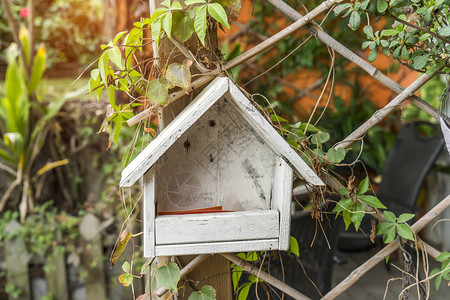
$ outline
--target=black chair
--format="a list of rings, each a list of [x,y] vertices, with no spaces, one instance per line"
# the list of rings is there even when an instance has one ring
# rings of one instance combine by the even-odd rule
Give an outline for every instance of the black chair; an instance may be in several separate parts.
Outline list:
[[[318,289],[324,296],[331,288],[331,280],[333,265],[333,255],[336,248],[341,218],[335,219],[334,214],[329,214],[333,209],[335,204],[329,202],[325,204],[323,218],[321,225],[311,218],[311,211],[302,212],[292,217],[291,228],[291,235],[297,239],[299,246],[299,258],[292,254],[290,255],[286,252],[279,252],[282,259],[267,258],[264,267],[268,273],[277,278],[283,280],[283,270],[285,283],[307,296],[313,299],[321,299]],[[280,291],[262,287],[260,283],[258,286],[258,295],[260,299],[267,299],[267,292],[272,293],[271,299],[279,299],[272,294],[276,293],[281,296]],[[256,299],[255,288],[255,284],[253,284],[247,299]],[[242,284],[247,281],[248,276],[243,275],[240,282]],[[287,295],[285,295],[284,299],[293,299]],[[318,288],[314,288],[313,282]],[[331,249],[327,246],[329,242]],[[282,261],[283,269],[281,266]]]
[[[421,187],[426,176],[443,147],[444,143],[441,131],[437,125],[422,121],[417,121],[406,124],[402,127],[386,160],[382,175],[382,180],[377,193],[378,197],[385,206],[397,216],[403,213],[415,213],[417,210],[417,201]],[[345,251],[364,250],[374,245],[369,241],[370,231],[370,222],[371,216],[366,215],[363,220],[361,226],[361,232],[342,231],[340,235],[338,249]]]

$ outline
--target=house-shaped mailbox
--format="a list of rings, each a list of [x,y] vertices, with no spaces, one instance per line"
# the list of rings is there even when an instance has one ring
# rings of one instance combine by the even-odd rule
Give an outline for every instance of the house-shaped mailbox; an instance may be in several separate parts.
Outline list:
[[[287,250],[289,246],[290,216],[293,171],[312,185],[324,184],[251,103],[248,99],[231,80],[225,77],[217,77],[122,171],[121,187],[129,187],[142,177],[144,186],[144,257],[267,250]],[[192,214],[158,215],[161,211],[183,211],[220,206],[228,212]]]

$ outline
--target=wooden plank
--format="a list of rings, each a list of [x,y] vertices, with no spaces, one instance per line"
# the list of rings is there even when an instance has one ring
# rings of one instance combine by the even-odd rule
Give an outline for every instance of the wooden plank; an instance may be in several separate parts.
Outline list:
[[[279,225],[280,229],[279,236],[279,250],[289,250],[290,231],[291,215],[291,210],[293,175],[293,171],[283,159],[279,158],[277,160],[273,178],[274,178],[273,195],[273,209],[277,209],[280,213],[280,221]]]
[[[143,208],[144,222],[143,226],[144,236],[144,257],[155,257],[155,196],[156,186],[155,173],[155,169],[153,166],[144,176],[144,196]]]
[[[154,140],[123,170],[120,186],[129,187],[135,183],[165,152],[168,148],[210,108],[228,89],[228,79],[223,77],[218,77],[209,85],[174,119],[161,133],[158,137]]]
[[[278,133],[266,119],[258,111],[242,92],[237,87],[232,81],[228,79],[229,83],[229,92],[225,94],[225,97],[237,106],[242,113],[242,115],[251,125],[258,134],[276,154],[285,159],[293,168],[296,173],[310,183],[316,185],[325,185],[323,182],[309,167],[300,157]]]
[[[158,211],[168,211],[192,209],[216,206],[221,205],[224,210],[243,211],[270,209],[274,164],[276,155],[241,116],[241,112],[225,98],[221,98],[178,139],[159,159],[155,164],[157,183],[156,199]]]
[[[279,234],[279,212],[276,210],[268,210],[264,211],[249,211],[222,213],[186,215],[178,215],[160,216],[155,219],[156,233],[156,245],[172,244],[195,243],[244,240],[252,240],[278,238]]]
[[[48,294],[53,295],[54,299],[63,300],[69,300],[69,291],[67,277],[67,270],[65,260],[65,253],[56,252],[51,255],[45,256],[47,268],[44,269],[47,284]],[[61,242],[62,238],[61,232],[57,232],[57,238],[58,242]]]
[[[187,299],[190,294],[196,290],[192,289],[200,290],[203,286],[208,285],[212,286],[216,291],[216,298],[221,300],[230,299],[234,299],[231,278],[231,272],[230,261],[219,255],[210,255],[207,259],[201,262],[199,266],[189,273],[188,278],[194,284],[185,284],[180,291],[179,299]],[[182,266],[187,265],[195,256],[188,255],[186,256],[178,256],[177,258]],[[182,279],[181,284],[185,283]]]
[[[186,255],[197,254],[220,253],[245,252],[251,251],[278,250],[278,239],[269,239],[265,240],[245,241],[222,242],[208,243],[199,243],[180,245],[156,245],[156,255],[159,256]]]

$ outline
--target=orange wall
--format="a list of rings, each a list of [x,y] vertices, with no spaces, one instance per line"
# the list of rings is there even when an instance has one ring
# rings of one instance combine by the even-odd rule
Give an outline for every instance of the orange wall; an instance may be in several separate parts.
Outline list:
[[[367,90],[366,96],[379,108],[385,105],[397,95],[367,74],[364,75],[359,75],[358,81],[361,87]],[[416,72],[411,70],[404,66],[400,66],[397,72],[389,72],[389,67],[394,62],[392,57],[387,57],[380,53],[377,60],[372,64],[380,70],[387,70],[387,75],[404,87],[412,83],[418,76]],[[313,70],[302,70],[296,74],[283,79],[291,83],[300,89],[304,90],[313,84],[322,74]],[[316,100],[319,96],[323,87],[323,83],[320,87],[310,92],[314,97],[304,96],[296,100],[296,106],[298,111],[311,111],[316,103]],[[350,101],[352,92],[351,87],[341,84],[336,84],[334,87],[333,96],[338,96],[346,101]],[[252,1],[248,0],[243,0],[243,5],[238,20],[245,25],[252,16]],[[225,32],[219,31],[219,39],[223,41],[228,39],[238,33],[241,29],[233,24],[230,29]],[[281,14],[275,17],[276,21],[281,29],[290,24]],[[292,88],[285,87],[286,98],[293,97],[296,93]],[[349,62],[348,68],[349,72],[349,76],[356,76],[354,72],[350,71],[357,66]],[[324,106],[328,98],[329,86],[327,91],[321,101],[320,106]],[[368,53],[361,50],[358,54],[366,59]],[[301,55],[301,50],[300,48],[297,55]],[[303,30],[300,34],[307,34]],[[250,49],[249,45],[246,50]],[[355,78],[348,78],[353,80]]]

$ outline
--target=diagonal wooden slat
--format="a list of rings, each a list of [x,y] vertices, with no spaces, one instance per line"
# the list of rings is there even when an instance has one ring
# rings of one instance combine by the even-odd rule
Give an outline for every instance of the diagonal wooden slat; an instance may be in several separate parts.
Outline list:
[[[346,58],[360,67],[375,79],[399,95],[404,89],[404,87],[385,75],[371,64],[356,54],[322,30],[315,22],[311,22],[304,27],[313,35],[325,44]],[[295,21],[303,17],[300,13],[281,0],[266,0],[282,12],[286,16]],[[417,106],[435,118],[439,120],[439,111],[437,110],[422,99],[414,95],[410,95],[408,99]]]
[[[326,0],[310,12],[279,32],[230,61],[223,66],[223,70],[229,70],[268,49],[283,39],[297,31],[309,22],[330,8],[339,1],[335,0]],[[206,84],[216,77],[219,73],[207,76],[206,75],[192,82],[190,88],[190,92],[197,88]],[[130,127],[134,125],[146,118],[151,114],[151,109],[146,109],[128,120],[127,123]],[[178,91],[169,95],[168,104],[172,102],[186,94],[186,91]]]
[[[399,246],[397,240],[396,239],[377,253],[363,264],[356,269],[346,278],[322,298],[324,300],[334,299],[342,293],[356,282],[366,273],[374,267],[379,263],[386,257],[395,251]],[[450,206],[450,195],[445,198],[438,204],[421,218],[417,222],[411,226],[412,230],[416,233],[420,232],[426,225],[430,223],[433,219],[437,217]]]

